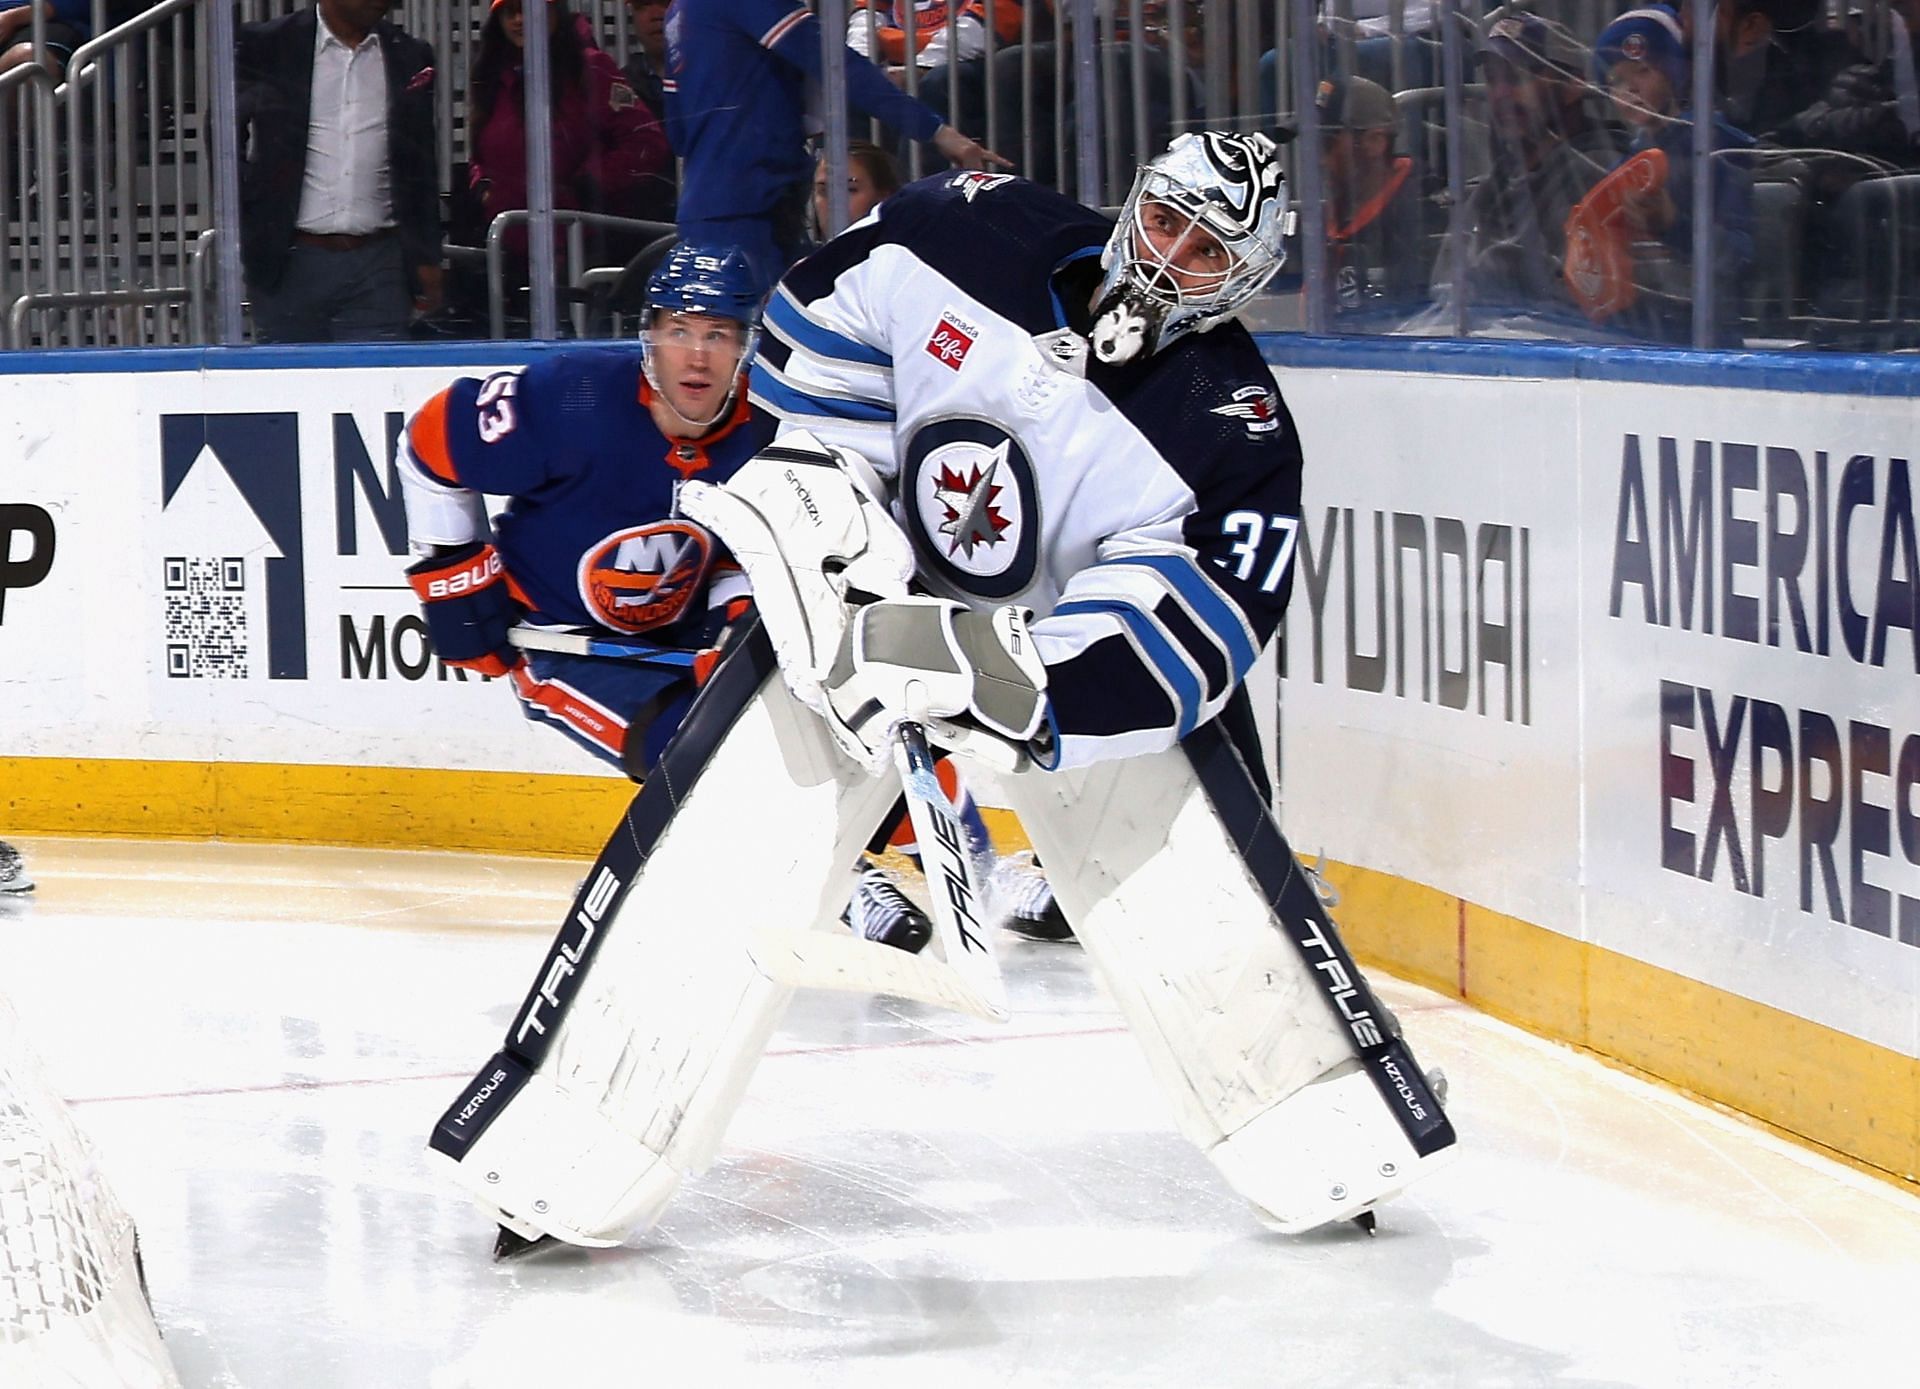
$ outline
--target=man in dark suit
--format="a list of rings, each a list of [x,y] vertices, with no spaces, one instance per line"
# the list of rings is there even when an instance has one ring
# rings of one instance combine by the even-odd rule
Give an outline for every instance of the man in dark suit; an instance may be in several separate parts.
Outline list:
[[[438,201],[432,48],[384,20],[391,0],[319,0],[315,8],[240,28],[237,51],[238,114],[243,133],[242,254],[258,342],[363,341],[404,337],[415,305],[428,312],[440,302],[442,234]]]

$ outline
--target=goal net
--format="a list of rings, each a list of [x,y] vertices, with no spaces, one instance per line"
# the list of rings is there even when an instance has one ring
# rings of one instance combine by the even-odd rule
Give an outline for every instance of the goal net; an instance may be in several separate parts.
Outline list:
[[[66,1106],[46,1087],[25,1044],[19,1020],[5,998],[0,995],[0,1385],[16,1389],[179,1389],[147,1303],[133,1223],[115,1198]]]

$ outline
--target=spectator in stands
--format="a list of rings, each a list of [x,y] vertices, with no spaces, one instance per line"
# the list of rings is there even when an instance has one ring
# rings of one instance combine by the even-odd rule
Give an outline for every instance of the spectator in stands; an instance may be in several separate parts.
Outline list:
[[[671,212],[671,191],[663,176],[671,161],[663,126],[638,99],[611,57],[584,38],[572,12],[558,0],[544,0],[549,40],[553,206],[661,221]],[[524,76],[525,24],[522,0],[493,0],[479,42],[468,87],[471,182],[486,219],[528,207],[527,133]],[[508,232],[507,245],[518,254],[525,254],[524,228]],[[622,263],[638,248],[621,246],[614,263]]]
[[[41,8],[46,20],[44,31],[48,69],[56,79],[64,77],[66,63],[76,49],[92,35],[90,0],[43,0]],[[0,0],[0,73],[9,70],[32,60],[32,11],[30,0]]]
[[[1413,174],[1413,160],[1395,154],[1396,116],[1392,99],[1379,84],[1358,76],[1322,80],[1314,98],[1321,130],[1330,272],[1334,280],[1336,313],[1354,313],[1367,310],[1411,312],[1425,303],[1430,252],[1427,242],[1429,204]]]
[[[316,7],[240,28],[237,49],[237,113],[242,134],[241,207],[242,253],[257,339],[264,342],[359,341],[405,336],[412,308],[437,309],[441,293],[441,231],[436,153],[433,53],[429,45],[384,20],[391,0],[319,0]]]
[[[1691,339],[1692,299],[1694,114],[1687,102],[1691,65],[1677,13],[1663,5],[1650,5],[1624,13],[1603,29],[1594,44],[1594,77],[1609,89],[1615,109],[1632,132],[1626,159],[1655,148],[1666,157],[1665,182],[1623,198],[1624,219],[1633,235],[1636,281],[1642,287],[1635,313],[1621,322],[1645,336],[1683,342]],[[1713,335],[1716,342],[1734,341],[1740,277],[1753,256],[1751,172],[1743,152],[1752,146],[1752,138],[1709,112],[1712,131],[1712,216],[1716,229],[1714,266],[1720,324]]]
[[[1859,57],[1842,34],[1817,27],[1820,11],[1818,0],[1715,0],[1715,87],[1719,113],[1732,125],[1751,134],[1757,141],[1779,143],[1783,127],[1821,100],[1840,71]],[[1683,4],[1677,8],[1691,47],[1691,7]]]
[[[1405,90],[1441,84],[1441,43],[1434,26],[1441,7],[1437,0],[1347,0],[1339,9],[1321,0],[1316,30],[1322,40],[1322,72],[1342,68],[1342,43],[1351,43],[1351,71],[1389,89]],[[1267,46],[1260,59],[1257,74],[1258,111],[1273,119],[1276,111],[1280,50]],[[1394,46],[1390,14],[1396,3],[1402,7],[1402,40],[1403,77],[1396,89],[1393,74]]]
[[[665,111],[663,80],[666,64],[665,23],[669,0],[629,0],[627,5],[632,36],[632,46],[623,71],[629,85],[645,105],[664,125]]]
[[[804,82],[822,75],[819,23],[802,0],[673,0],[667,16],[668,65],[665,83],[669,135],[684,164],[678,222],[684,241],[741,247],[768,288],[805,248],[807,215],[815,162],[806,142]],[[849,51],[845,65],[850,101],[857,110],[916,140],[931,142],[945,160],[967,169],[1007,168],[1011,163],[943,122],[935,112],[899,91],[874,64]]]
[[[1059,14],[1057,37],[999,49],[994,56],[994,131],[1001,145],[1026,157],[1024,121],[1032,121],[1032,159],[1021,172],[1036,181],[1061,186],[1063,170],[1073,166],[1076,118],[1071,22],[1076,14],[1093,11],[1067,0],[1051,0]],[[1135,48],[1129,6],[1116,6],[1111,30],[1102,21],[1096,46],[1103,72],[1110,70],[1120,75],[1115,97],[1119,127],[1105,131],[1107,139],[1118,140],[1118,158],[1123,168],[1145,162],[1164,148],[1171,137],[1171,99],[1176,73],[1188,88],[1188,110],[1196,119],[1203,107],[1197,75],[1201,65],[1191,57],[1201,51],[1201,0],[1186,0],[1182,31],[1174,32],[1164,0],[1144,0],[1138,46],[1147,93],[1146,146],[1136,148],[1132,77]],[[1055,113],[1064,103],[1065,151],[1055,148]],[[1106,193],[1117,204],[1128,192],[1125,184]],[[1064,81],[1056,75],[1062,46],[1066,48]],[[1263,24],[1271,9],[1258,11]],[[1237,70],[1229,73],[1229,82],[1237,80]]]
[[[987,10],[982,0],[959,0],[949,8],[948,0],[850,0],[847,46],[878,65],[903,89],[907,87],[909,11],[913,19],[912,39],[917,98],[951,123],[957,107],[963,124],[986,125]],[[997,0],[992,15],[996,51],[1019,42],[1022,25],[1022,0]],[[902,165],[911,162],[911,148],[903,141],[897,153]],[[930,173],[945,165],[936,160],[924,165]]]
[[[1509,311],[1573,314],[1576,306],[1563,278],[1566,216],[1616,162],[1619,139],[1607,126],[1585,76],[1586,50],[1563,26],[1532,14],[1512,13],[1490,24],[1477,57],[1485,87],[1491,142],[1492,170],[1470,190],[1463,212],[1469,303]],[[1436,265],[1436,276],[1446,276],[1451,264],[1444,249]]]
[[[1878,64],[1859,63],[1838,73],[1825,97],[1791,121],[1781,132],[1781,143],[1806,145],[1867,156],[1902,170],[1920,170],[1920,30],[1920,0],[1891,0],[1888,58]]]
[[[985,50],[985,9],[979,0],[966,0],[950,7],[949,0],[851,0],[846,39],[848,48],[875,63],[899,81],[908,61],[908,11],[912,12],[914,65],[924,73],[951,63],[978,60]],[[1000,43],[1017,40],[1021,26],[1018,0],[997,5],[995,19]]]
[[[848,150],[848,212],[849,226],[902,187],[902,180],[897,163],[887,151],[867,141],[851,141]],[[824,154],[817,163],[813,186],[813,216],[816,241],[824,241],[829,220],[828,203],[828,165]]]

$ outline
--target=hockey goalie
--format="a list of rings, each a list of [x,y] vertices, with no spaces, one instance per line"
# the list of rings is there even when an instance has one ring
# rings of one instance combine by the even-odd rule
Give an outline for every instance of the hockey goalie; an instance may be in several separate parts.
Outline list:
[[[1140,171],[1117,221],[1005,174],[950,173],[911,185],[788,273],[767,304],[751,399],[782,422],[779,437],[723,484],[686,483],[683,508],[730,549],[750,578],[757,614],[736,637],[586,880],[501,1049],[443,1115],[430,1145],[502,1226],[503,1240],[612,1245],[653,1224],[683,1179],[706,1168],[801,975],[792,964],[839,925],[855,861],[902,791],[894,750],[914,728],[994,781],[1027,830],[1067,917],[1147,1056],[1181,1129],[1272,1226],[1292,1232],[1366,1214],[1452,1153],[1454,1131],[1406,1044],[1359,974],[1271,816],[1242,680],[1281,620],[1290,590],[1302,484],[1299,438],[1269,370],[1235,314],[1279,269],[1289,209],[1276,148],[1263,135],[1186,134]]]

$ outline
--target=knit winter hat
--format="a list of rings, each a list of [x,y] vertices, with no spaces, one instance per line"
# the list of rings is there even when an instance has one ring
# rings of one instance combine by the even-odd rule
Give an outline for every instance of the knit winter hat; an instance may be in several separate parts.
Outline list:
[[[1678,94],[1684,86],[1689,68],[1689,57],[1683,33],[1676,12],[1665,5],[1651,5],[1626,12],[1605,27],[1595,42],[1594,71],[1597,80],[1604,86],[1612,68],[1620,62],[1630,60],[1644,62],[1662,72]]]
[[[1316,90],[1315,104],[1320,114],[1322,131],[1329,133],[1344,131],[1361,132],[1382,129],[1392,129],[1396,123],[1394,102],[1384,88],[1368,79],[1357,76],[1344,78],[1333,76],[1321,80]]]

